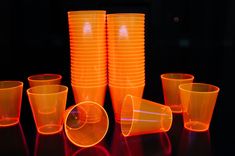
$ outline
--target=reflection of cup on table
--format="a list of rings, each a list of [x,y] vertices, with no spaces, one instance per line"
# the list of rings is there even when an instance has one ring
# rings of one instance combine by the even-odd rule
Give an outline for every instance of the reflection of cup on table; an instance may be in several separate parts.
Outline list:
[[[43,134],[53,134],[57,133],[61,131],[63,127],[63,116],[66,104],[68,88],[66,86],[60,85],[42,85],[40,86],[32,87],[27,90],[27,92],[31,108],[34,118],[38,133]]]
[[[165,105],[170,106],[171,109],[173,113],[182,113],[182,106],[180,101],[179,90],[178,86],[183,83],[189,83],[193,82],[194,78],[194,76],[190,74],[180,73],[166,73],[161,75],[162,85],[163,90],[164,98]]]
[[[15,155],[30,156],[29,151],[25,136],[20,122],[19,123],[13,126],[5,127],[1,127],[0,130],[0,154],[1,156],[4,155],[10,156]]]
[[[60,156],[65,156],[65,138],[63,130],[62,132],[54,135],[42,135],[38,133],[37,132],[35,145],[34,152],[34,156],[44,156],[51,155],[53,152],[53,155]]]
[[[23,82],[17,81],[0,81],[0,127],[2,127],[11,126],[16,124],[19,123],[20,117],[21,106],[22,100]]]

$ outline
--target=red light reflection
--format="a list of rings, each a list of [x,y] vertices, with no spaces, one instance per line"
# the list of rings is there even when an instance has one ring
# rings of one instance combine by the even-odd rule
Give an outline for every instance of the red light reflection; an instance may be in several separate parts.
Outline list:
[[[203,132],[192,132],[185,129],[184,129],[182,134],[181,136],[179,150],[179,154],[177,155],[184,156],[190,156],[194,155],[203,156],[208,156],[212,155],[210,139],[210,135],[209,131]]]
[[[57,134],[51,135],[42,135],[38,133],[37,133],[35,146],[34,155],[37,156],[45,156],[49,155],[64,156],[66,154],[65,151],[65,136],[63,131]]]
[[[4,127],[0,128],[0,155],[20,155],[27,156],[29,155],[29,151],[28,148],[24,134],[22,127],[20,123],[19,123],[16,125],[8,127]]]

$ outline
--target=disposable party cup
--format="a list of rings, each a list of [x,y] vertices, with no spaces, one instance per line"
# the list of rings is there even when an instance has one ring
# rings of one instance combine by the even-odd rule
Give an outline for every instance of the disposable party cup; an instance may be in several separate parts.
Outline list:
[[[166,74],[162,74],[161,77],[163,92],[165,105],[170,106],[172,110],[173,113],[182,113],[182,107],[179,94],[179,90],[178,86],[183,83],[189,83],[193,82],[194,78],[194,76],[190,74],[180,73],[164,73]]]
[[[37,128],[38,133],[48,135],[57,133],[61,131],[63,127],[63,114],[65,109],[67,97],[68,89],[66,86],[60,85],[41,85],[43,86],[38,86],[29,88],[27,91],[28,96],[35,123]]]
[[[62,77],[60,74],[46,73],[44,74],[39,74],[33,75],[28,77],[29,86],[32,87],[42,85],[50,85],[55,84],[59,85],[61,83]]]
[[[75,85],[72,84],[72,88],[74,97],[75,98],[75,102],[78,103],[85,101],[93,101],[101,105],[102,107],[104,104],[104,103],[106,92],[107,84],[104,85],[102,82],[102,84],[100,85],[94,86],[96,85],[90,86],[90,85],[85,86],[85,84]]]
[[[107,113],[103,107],[99,104],[92,101],[85,101],[80,103],[79,103],[67,109],[65,113],[65,118],[64,123],[65,131],[66,135],[71,142],[75,145],[81,147],[89,147],[93,146],[97,144],[103,139],[106,134],[108,130],[109,124],[109,119]],[[89,111],[99,115],[99,119],[98,121],[93,123],[87,122],[87,118],[88,120],[90,115]]]
[[[127,95],[124,100],[122,105],[121,112],[121,127],[122,133],[125,137],[138,135],[155,133],[164,132],[168,132],[171,127],[173,118],[172,113],[172,112],[169,106],[167,106],[151,101],[143,99],[139,97],[136,97],[132,95]]]
[[[217,97],[220,89],[216,86],[208,84],[202,83],[186,83],[188,84],[183,84],[179,85],[180,94],[183,110],[184,127],[189,130],[192,131],[198,132],[203,131],[207,131],[209,128],[214,109],[216,102]]]
[[[0,127],[5,127],[15,125],[18,123],[19,123],[20,118],[21,106],[22,100],[23,82],[19,81],[0,81]]]
[[[109,85],[110,94],[111,96],[112,104],[114,111],[115,121],[118,123],[120,123],[121,109],[122,104],[125,97],[125,96],[129,94],[132,95],[139,97],[142,97],[145,85],[146,84],[144,84],[137,86],[112,86],[110,83]]]

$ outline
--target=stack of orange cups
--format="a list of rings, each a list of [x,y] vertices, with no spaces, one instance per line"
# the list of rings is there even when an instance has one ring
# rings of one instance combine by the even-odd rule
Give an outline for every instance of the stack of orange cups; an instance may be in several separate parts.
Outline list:
[[[71,83],[76,104],[77,103],[87,101],[93,101],[99,103],[102,107],[104,103],[106,89],[107,85],[107,62],[106,39],[106,11],[100,10],[86,10],[82,11],[68,11],[69,33],[70,41],[71,75]]]
[[[115,117],[115,122],[120,122],[121,107],[124,97],[128,94],[130,94],[141,98],[144,90],[145,82],[145,46],[144,48],[145,40],[145,28],[144,24],[145,19],[145,15],[140,13],[117,13],[115,14],[107,14],[108,36],[108,70],[109,86]]]

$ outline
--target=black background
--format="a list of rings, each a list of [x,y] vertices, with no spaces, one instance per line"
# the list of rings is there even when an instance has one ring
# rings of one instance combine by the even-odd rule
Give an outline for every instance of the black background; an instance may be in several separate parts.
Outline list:
[[[74,10],[107,10],[107,13],[124,12],[138,12],[146,14],[146,42],[145,46],[146,68],[146,86],[143,98],[162,103],[163,103],[163,97],[160,78],[160,74],[167,72],[181,72],[190,73],[195,75],[195,81],[212,84],[220,87],[220,89],[210,128],[210,144],[213,155],[232,155],[234,142],[234,114],[233,85],[234,81],[232,75],[234,70],[232,53],[234,52],[235,28],[235,1],[231,0],[216,1],[212,0],[199,1],[191,0],[84,0],[20,0],[14,1],[0,1],[0,8],[0,80],[19,80],[24,82],[24,91],[21,114],[21,123],[29,150],[31,156],[34,151],[34,146],[36,135],[35,128],[31,111],[26,93],[28,87],[27,76],[40,73],[60,73],[63,77],[63,84],[69,87],[67,107],[74,103],[70,82],[70,60],[67,11]],[[107,92],[105,107],[110,117],[111,124],[107,138],[108,142],[112,141],[112,137],[110,137],[114,130],[112,106],[110,100],[109,93]],[[175,139],[171,139],[171,143],[173,147],[172,155],[184,155],[179,154]],[[174,136],[178,134],[172,130],[167,135]],[[152,155],[147,152],[148,147],[145,147],[143,154]],[[195,153],[191,153],[188,155],[199,155]]]

